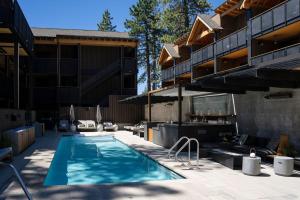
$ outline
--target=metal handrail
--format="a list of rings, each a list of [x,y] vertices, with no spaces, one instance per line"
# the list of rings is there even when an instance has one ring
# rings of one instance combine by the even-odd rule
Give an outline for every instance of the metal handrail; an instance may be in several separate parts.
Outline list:
[[[168,157],[170,160],[170,154],[175,147],[184,139],[190,140],[189,139],[189,138],[185,136],[182,137],[172,146],[168,152]]]
[[[190,146],[190,139],[182,146],[181,147],[176,153],[175,156],[175,160],[178,161],[178,154],[189,144]],[[188,152],[189,161],[190,163],[190,149]]]
[[[197,145],[197,168],[199,165],[199,143],[197,139],[195,138],[190,138],[176,153],[175,156],[175,160],[178,161],[178,154],[188,145],[189,145],[188,148],[188,163],[191,164],[190,159],[191,161],[191,152],[190,154],[191,150],[191,141],[195,141]]]
[[[199,166],[199,143],[197,139],[195,138],[190,138],[189,141],[189,162],[190,160],[190,145],[191,141],[195,141],[197,145],[197,166]]]
[[[2,165],[10,167],[13,171],[15,175],[17,178],[17,179],[21,186],[25,194],[28,199],[28,200],[32,200],[33,199],[31,195],[28,191],[26,186],[23,181],[21,177],[16,169],[13,165],[8,163],[0,162],[0,165]]]

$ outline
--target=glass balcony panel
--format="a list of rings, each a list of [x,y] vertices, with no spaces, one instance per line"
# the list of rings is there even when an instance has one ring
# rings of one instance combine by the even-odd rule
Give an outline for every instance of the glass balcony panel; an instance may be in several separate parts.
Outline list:
[[[232,34],[234,35],[230,36],[230,42],[231,46],[230,49],[234,49],[237,48],[238,44],[238,40],[237,42],[238,38],[238,34]]]
[[[229,51],[230,49],[230,41],[228,36],[227,38],[223,39],[223,52]]]
[[[262,62],[265,62],[273,60],[273,55],[271,52],[270,54],[264,55],[262,58]]]
[[[285,49],[281,50],[280,50],[273,53],[273,59],[275,59],[280,58],[285,56],[285,51],[286,53]]]
[[[261,16],[262,22],[262,31],[268,30],[269,29],[273,27],[272,20],[272,11],[270,11],[266,13]]]
[[[256,17],[258,18],[254,18],[252,21],[252,35],[253,35],[257,34],[261,32],[261,17]]]
[[[214,57],[213,49],[213,45],[211,45],[207,47],[208,49],[208,59],[210,59]]]
[[[205,48],[203,50],[203,58],[201,59],[205,60],[208,59],[208,50],[209,49]]]
[[[246,44],[246,29],[242,29],[244,30],[239,31],[237,35],[238,39],[238,46],[242,46]]]
[[[273,14],[274,26],[277,26],[283,24],[285,21],[285,6],[284,4],[278,7],[273,10]]]
[[[299,0],[291,0],[287,2],[286,5],[287,13],[286,11],[287,15],[287,20],[291,20],[297,17],[299,17],[300,14],[299,9],[300,4]]]
[[[217,50],[217,54],[221,54],[223,51],[223,45],[222,40],[220,41],[218,41],[216,45]]]
[[[197,59],[198,57],[197,62],[202,62],[203,58],[203,51],[201,50],[199,52],[198,50],[198,55]]]
[[[294,46],[287,49],[286,52],[287,56],[290,55],[294,55],[300,53],[300,45],[296,45],[298,46]]]

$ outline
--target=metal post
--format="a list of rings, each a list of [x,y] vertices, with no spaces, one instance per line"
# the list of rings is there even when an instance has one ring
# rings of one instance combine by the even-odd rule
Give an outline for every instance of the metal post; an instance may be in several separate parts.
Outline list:
[[[182,122],[182,88],[181,84],[179,84],[178,89],[178,125],[181,126]]]
[[[252,59],[251,61],[252,55],[252,22],[251,24],[252,11],[251,9],[247,9],[246,12],[247,28],[246,33],[247,37],[247,41],[248,57],[248,65],[251,66],[252,64]]]
[[[151,122],[152,121],[151,116],[151,94],[152,93],[148,92],[148,122]]]
[[[25,194],[28,199],[28,200],[32,200],[32,196],[31,195],[28,191],[25,184],[24,183],[21,177],[16,169],[12,164],[0,162],[0,165],[2,165],[10,167],[13,171],[13,172],[15,175],[23,190]]]
[[[19,103],[20,105],[19,98],[19,94],[20,90],[19,79],[20,74],[19,73],[19,43],[16,38],[14,44],[14,107],[17,109],[19,109]]]
[[[233,108],[234,116],[237,117],[236,106],[235,101],[234,94],[232,94],[232,98]],[[236,134],[239,135],[239,133],[237,119],[235,119]]]

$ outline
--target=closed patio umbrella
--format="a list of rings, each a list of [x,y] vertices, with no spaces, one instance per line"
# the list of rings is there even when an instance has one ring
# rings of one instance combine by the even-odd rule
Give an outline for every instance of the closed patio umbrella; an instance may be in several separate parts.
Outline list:
[[[98,124],[101,122],[102,118],[101,114],[100,107],[101,106],[97,105],[96,114],[96,120]]]
[[[74,108],[72,104],[70,107],[70,114],[69,112],[70,116],[70,120],[72,124],[73,124],[75,120],[75,117]]]
[[[101,123],[100,125],[100,123],[102,119],[100,108],[99,104],[98,106],[97,104],[96,115],[97,127],[97,131],[103,131],[103,127]]]

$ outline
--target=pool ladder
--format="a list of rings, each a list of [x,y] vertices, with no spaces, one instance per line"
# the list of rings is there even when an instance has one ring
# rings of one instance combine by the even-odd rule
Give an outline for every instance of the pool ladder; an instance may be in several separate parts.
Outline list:
[[[0,165],[2,165],[10,167],[13,171],[15,175],[23,190],[25,194],[28,199],[28,200],[32,200],[32,197],[28,191],[28,190],[26,186],[21,177],[16,169],[13,165],[8,163],[0,162]]]
[[[191,165],[191,143],[192,141],[196,142],[197,146],[197,168],[199,165],[199,143],[197,139],[193,138],[189,138],[185,136],[181,137],[169,150],[168,152],[168,156],[169,160],[171,157],[171,153],[176,146],[178,146],[179,143],[184,140],[188,140],[181,146],[182,147],[178,149],[175,154],[175,160],[178,161],[178,155],[188,144],[188,164]]]

